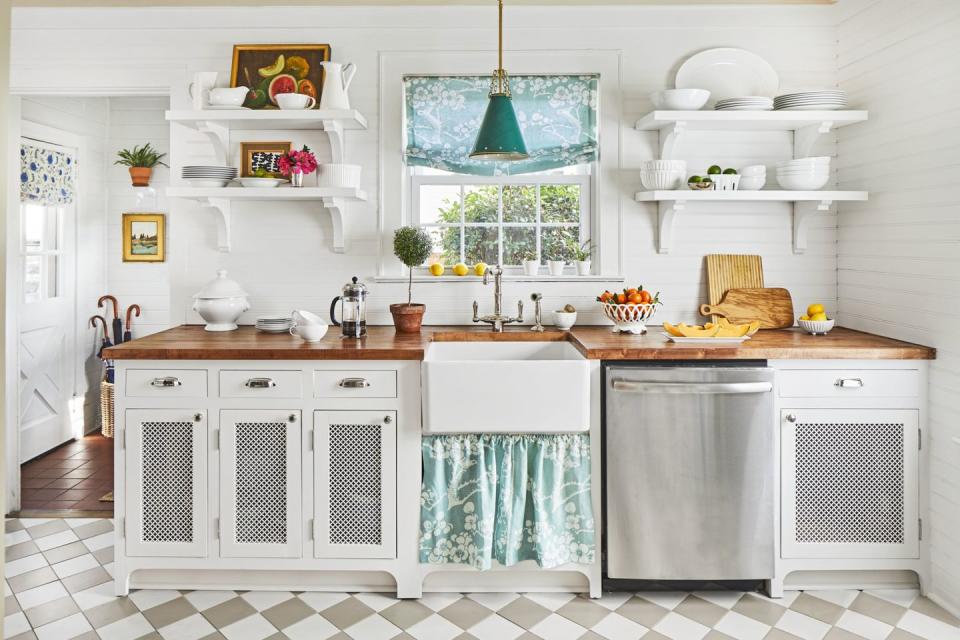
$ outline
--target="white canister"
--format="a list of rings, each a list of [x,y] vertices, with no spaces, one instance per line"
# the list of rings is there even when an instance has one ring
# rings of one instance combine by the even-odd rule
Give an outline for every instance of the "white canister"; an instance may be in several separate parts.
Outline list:
[[[323,164],[318,166],[318,176],[317,178],[319,187],[344,187],[355,188],[359,187],[361,174],[361,166],[349,164]]]
[[[249,310],[250,306],[246,293],[237,282],[228,278],[226,270],[217,270],[217,277],[205,285],[194,297],[193,309],[205,320],[207,331],[230,331],[238,328],[236,322],[245,311]]]

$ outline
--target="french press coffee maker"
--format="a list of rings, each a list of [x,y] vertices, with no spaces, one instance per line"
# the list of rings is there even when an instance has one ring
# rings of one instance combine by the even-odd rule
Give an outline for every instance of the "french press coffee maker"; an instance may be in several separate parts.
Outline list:
[[[366,335],[366,323],[365,319],[366,299],[368,292],[366,285],[358,281],[358,277],[353,277],[351,282],[344,285],[341,295],[334,298],[331,303],[330,310],[330,316],[332,324],[341,327],[342,337],[358,338]],[[337,301],[341,302],[341,319],[339,322],[335,316]]]

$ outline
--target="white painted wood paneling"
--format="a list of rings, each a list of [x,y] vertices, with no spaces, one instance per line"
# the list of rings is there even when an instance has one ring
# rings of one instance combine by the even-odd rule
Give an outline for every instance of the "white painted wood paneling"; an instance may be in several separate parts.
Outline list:
[[[929,377],[930,523],[924,529],[930,540],[931,594],[960,611],[960,448],[952,439],[960,436],[960,340],[956,327],[956,308],[960,300],[960,200],[956,176],[960,123],[957,42],[960,37],[960,4],[951,0],[845,0],[840,4],[841,18],[838,26],[840,87],[851,93],[851,102],[870,108],[870,122],[839,131],[839,183],[841,188],[866,188],[872,193],[869,203],[841,203],[838,251],[839,321],[846,326],[936,346],[939,358],[931,364]]]

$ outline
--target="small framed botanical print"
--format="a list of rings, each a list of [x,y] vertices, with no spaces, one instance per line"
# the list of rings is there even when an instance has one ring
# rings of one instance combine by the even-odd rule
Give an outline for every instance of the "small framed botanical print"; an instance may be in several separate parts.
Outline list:
[[[241,177],[257,177],[256,172],[261,169],[277,179],[282,177],[278,164],[280,157],[292,150],[292,141],[284,142],[241,142]]]
[[[163,262],[165,258],[165,214],[149,213],[126,213],[122,215],[123,262]]]

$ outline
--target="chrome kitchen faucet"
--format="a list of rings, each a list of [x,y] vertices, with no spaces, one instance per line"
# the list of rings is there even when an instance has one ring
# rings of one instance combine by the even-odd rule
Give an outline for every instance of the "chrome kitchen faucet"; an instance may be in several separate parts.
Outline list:
[[[473,322],[480,322],[491,323],[493,332],[503,332],[503,324],[515,323],[519,323],[523,321],[523,301],[518,301],[518,316],[512,317],[502,315],[502,278],[503,270],[500,264],[492,267],[494,278],[494,313],[490,315],[478,316],[478,301],[473,301]],[[488,285],[488,276],[490,268],[483,274],[483,284]]]

